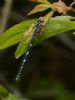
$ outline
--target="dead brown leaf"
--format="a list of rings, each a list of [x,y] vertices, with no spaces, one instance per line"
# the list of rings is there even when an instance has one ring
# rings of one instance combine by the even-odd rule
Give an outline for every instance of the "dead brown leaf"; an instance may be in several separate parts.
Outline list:
[[[29,1],[41,3],[48,2],[47,0],[29,0]]]
[[[65,3],[60,0],[57,2],[52,4],[52,6],[53,10],[58,11],[60,13],[66,14],[68,10],[69,11],[71,8],[66,5]]]

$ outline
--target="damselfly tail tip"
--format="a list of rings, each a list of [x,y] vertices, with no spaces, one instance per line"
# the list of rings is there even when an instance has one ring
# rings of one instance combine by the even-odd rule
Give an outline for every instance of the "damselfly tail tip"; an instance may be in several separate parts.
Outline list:
[[[21,80],[20,79],[20,76],[18,74],[15,79],[17,81]]]

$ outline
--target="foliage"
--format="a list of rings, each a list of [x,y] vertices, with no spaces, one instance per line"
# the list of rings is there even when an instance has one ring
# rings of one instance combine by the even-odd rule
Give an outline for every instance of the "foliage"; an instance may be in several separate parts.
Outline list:
[[[30,100],[28,99],[23,98],[25,99],[22,99],[22,98],[10,93],[9,93],[7,89],[1,85],[0,86],[0,100]]]
[[[75,95],[73,98],[71,94],[69,94],[71,93],[67,91],[64,85],[64,84],[61,83],[56,81],[49,81],[46,79],[41,79],[43,80],[39,80],[35,86],[33,86],[35,87],[30,90],[28,91],[30,91],[27,95],[27,97],[29,98],[25,98],[26,97],[23,98],[18,95],[17,97],[15,94],[13,94],[9,93],[6,88],[1,85],[0,86],[0,100],[29,100],[31,99],[27,99],[30,98],[36,97],[37,99],[37,97],[40,98],[44,97],[45,96],[50,96],[51,95],[57,99],[55,100],[72,100],[70,99],[75,100]]]
[[[18,58],[26,52],[27,48],[31,38],[31,34],[33,29],[32,27],[30,32],[26,31],[29,30],[29,26],[30,28],[33,22],[34,25],[35,21],[36,20],[27,20],[29,21],[25,21],[17,25],[16,25],[9,29],[5,31],[5,33],[1,36],[0,37],[0,49],[3,49],[16,44],[19,43],[19,47],[18,45],[16,52],[15,53],[15,57]],[[41,34],[41,35],[38,36],[35,42],[35,44],[40,43],[44,40],[48,38],[63,32],[75,29],[75,21],[72,21],[72,19],[75,19],[75,18],[67,15],[68,16],[57,16],[53,18],[52,16],[51,18],[52,14],[48,19],[47,21],[49,22],[45,23],[46,24],[44,28],[44,30]],[[49,8],[50,8],[55,11],[59,11],[57,12],[60,13],[66,14],[68,10],[71,10],[72,6],[71,7],[67,7],[65,3],[60,0],[58,2],[51,4],[49,1],[45,0],[30,0],[33,2],[39,2],[42,4],[37,5],[33,10],[28,13],[28,15],[30,15],[38,12],[43,11]],[[48,18],[44,18],[45,21]],[[28,34],[30,35],[26,36]],[[25,33],[25,36],[24,35]]]
[[[67,14],[68,11],[73,11],[71,12],[75,13],[75,9],[72,8],[72,6],[75,2],[75,1],[71,4],[69,5],[71,6],[67,6],[64,2],[60,0],[57,2],[52,3],[46,0],[31,0],[29,1],[35,2],[42,3],[38,5],[29,12],[28,15],[30,15],[47,10],[47,9],[51,9],[51,10],[48,15],[46,15],[42,17],[45,22],[44,27],[43,25],[43,29],[40,34],[39,34],[34,42],[34,45],[40,44],[42,42],[51,37],[62,33],[67,31],[74,30],[75,28],[75,17],[73,17]],[[32,37],[32,33],[35,27],[32,27],[35,25],[36,21],[36,19],[31,19],[33,20],[27,20],[16,25],[10,28],[4,32],[5,33],[0,36],[0,48],[1,50],[7,48],[16,44],[18,44],[17,49],[15,53],[15,57],[18,59],[20,57],[25,53],[27,49],[29,44]],[[33,95],[38,95],[39,93],[45,95],[43,94],[44,90],[45,92],[44,87],[47,89],[48,88],[51,90],[52,88],[52,91],[56,92],[57,89],[56,97],[57,99],[55,100],[69,100],[71,99],[71,95],[70,97],[69,94],[66,90],[63,84],[59,83],[55,81],[56,82],[52,82],[52,85],[47,81],[46,80],[42,80],[37,84],[39,85],[35,87],[34,91],[30,91],[30,93],[28,95],[29,97]],[[0,85],[0,99],[3,100],[22,100],[21,98],[18,97],[13,94],[9,93],[7,90],[7,89]],[[53,13],[57,11],[59,13],[61,13],[61,16],[55,16],[54,18]],[[39,91],[41,90],[37,90],[40,89],[42,90],[43,87],[43,92],[41,92],[41,93]],[[65,93],[65,95],[63,94],[62,96],[62,90],[63,92],[64,93]],[[45,86],[53,86],[51,87],[47,87]],[[53,14],[51,14],[51,12],[52,10]],[[27,99],[22,99],[25,100]],[[75,98],[73,99],[75,100]],[[39,88],[36,88],[37,87]]]
[[[6,31],[1,37],[0,35],[0,49],[3,49],[13,45],[17,43],[19,43],[19,47],[18,45],[17,50],[15,54],[16,58],[18,58],[26,52],[28,45],[30,41],[30,38],[32,37],[25,37],[23,40],[24,34],[28,29],[28,28],[30,25],[31,24],[35,22],[35,20],[27,20],[29,21],[25,21],[19,24],[14,26]],[[74,19],[74,17],[68,16],[56,16],[58,17],[50,18],[46,26],[45,27],[44,31],[38,36],[35,42],[35,44],[41,43],[42,41],[48,38],[61,33],[67,31],[75,29],[75,21],[70,21]]]
[[[6,88],[4,88],[1,84],[0,87],[0,97],[3,96],[7,96],[8,94],[8,92]]]

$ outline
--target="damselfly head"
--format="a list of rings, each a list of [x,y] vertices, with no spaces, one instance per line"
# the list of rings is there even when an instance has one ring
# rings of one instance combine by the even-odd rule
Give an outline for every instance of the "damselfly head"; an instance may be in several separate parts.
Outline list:
[[[37,20],[37,23],[39,23],[43,24],[44,22],[44,20],[40,18]]]
[[[39,18],[34,25],[32,33],[32,37],[35,38],[41,31],[44,25],[44,20],[41,18]]]
[[[35,33],[39,33],[43,27],[44,25],[44,20],[43,20],[40,18],[39,18],[36,23],[35,26]]]
[[[45,25],[44,24],[44,20],[41,18],[40,17],[37,21],[37,25],[38,24],[41,26]]]

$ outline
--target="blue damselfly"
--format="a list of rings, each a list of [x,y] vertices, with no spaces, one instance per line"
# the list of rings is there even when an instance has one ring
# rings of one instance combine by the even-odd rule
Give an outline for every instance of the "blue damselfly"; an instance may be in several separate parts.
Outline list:
[[[37,36],[41,31],[43,27],[44,23],[44,20],[39,18],[36,22],[33,28],[33,31],[31,32],[32,36],[31,40],[26,53],[24,54],[23,58],[19,67],[19,70],[16,77],[16,81],[20,79],[22,72],[26,63],[30,52],[33,46],[33,44]]]

